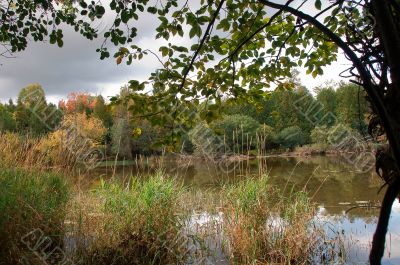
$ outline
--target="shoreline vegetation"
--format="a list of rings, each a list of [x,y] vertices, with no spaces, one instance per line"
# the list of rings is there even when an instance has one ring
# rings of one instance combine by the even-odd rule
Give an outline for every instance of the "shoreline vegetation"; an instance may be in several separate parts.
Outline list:
[[[283,197],[284,191],[270,185],[267,175],[248,178],[236,184],[224,186],[218,191],[212,190],[200,191],[184,186],[175,178],[159,171],[145,179],[133,177],[125,184],[111,180],[102,180],[98,187],[88,192],[79,191],[79,187],[66,188],[65,176],[58,174],[1,168],[0,181],[4,190],[0,196],[0,206],[4,215],[0,229],[1,239],[7,239],[2,246],[0,264],[13,264],[25,258],[32,264],[40,264],[44,259],[48,262],[71,262],[66,264],[201,264],[223,260],[232,264],[309,264],[317,261],[322,264],[345,261],[345,254],[341,237],[328,237],[321,224],[315,219],[317,206],[309,201],[306,192],[291,192]],[[40,243],[42,236],[49,240],[51,248]],[[63,254],[52,252],[55,248]],[[22,206],[16,208],[14,202]]]

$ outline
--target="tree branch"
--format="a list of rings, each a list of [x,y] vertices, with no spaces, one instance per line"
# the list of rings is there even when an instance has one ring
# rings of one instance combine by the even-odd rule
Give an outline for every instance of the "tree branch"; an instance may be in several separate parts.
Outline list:
[[[349,46],[337,35],[315,18],[292,7],[265,0],[257,0],[267,6],[285,11],[303,19],[326,35],[328,38],[342,49],[346,55],[353,63],[360,75],[363,82],[363,86],[371,99],[371,103],[377,112],[386,131],[387,137],[393,148],[394,159],[395,159],[398,168],[400,164],[400,142],[392,125],[386,108],[380,96],[376,90],[370,74],[364,66],[362,62]]]
[[[184,86],[188,75],[195,61],[195,60],[203,46],[211,30],[212,26],[213,26],[220,11],[225,1],[226,0],[221,0],[216,10],[213,15],[213,17],[209,24],[208,25],[206,30],[200,42],[199,46],[196,50],[192,58],[190,63],[186,69],[184,73],[183,79],[179,87],[179,91],[183,89]]]

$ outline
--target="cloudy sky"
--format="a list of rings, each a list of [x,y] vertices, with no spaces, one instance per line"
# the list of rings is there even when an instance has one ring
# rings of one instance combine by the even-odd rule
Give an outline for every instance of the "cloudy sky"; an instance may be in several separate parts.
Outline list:
[[[0,60],[0,101],[4,102],[10,98],[16,98],[20,89],[31,83],[40,83],[43,87],[49,100],[55,103],[61,98],[65,98],[69,92],[78,91],[101,94],[107,97],[115,95],[119,92],[120,87],[132,79],[144,80],[155,69],[160,67],[159,63],[154,57],[150,56],[141,61],[128,66],[124,64],[117,65],[113,58],[101,61],[95,50],[100,46],[102,39],[89,41],[66,26],[64,32],[64,44],[62,48],[46,43],[36,43],[31,41],[25,51],[15,54],[15,58]],[[338,74],[348,65],[342,55],[339,61],[325,69],[325,75],[315,79],[303,72],[301,74],[301,80],[309,89],[322,84],[328,80],[339,80]],[[137,25],[140,31],[140,37],[135,40],[139,45],[157,51],[162,42],[154,40],[154,27],[158,21],[151,17],[145,17]],[[107,24],[107,19],[97,26],[103,29]],[[182,39],[180,44],[190,43],[188,39]]]

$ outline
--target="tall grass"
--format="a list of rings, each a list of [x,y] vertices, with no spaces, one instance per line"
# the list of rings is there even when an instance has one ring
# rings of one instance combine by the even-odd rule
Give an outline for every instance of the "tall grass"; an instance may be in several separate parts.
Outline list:
[[[144,181],[133,180],[129,186],[122,186],[122,184],[102,182],[101,187],[92,195],[101,201],[96,215],[97,219],[92,225],[90,234],[91,240],[89,247],[83,245],[84,249],[77,250],[82,259],[76,263],[88,264],[176,264],[184,260],[186,244],[181,234],[184,221],[187,217],[180,212],[178,203],[183,190],[182,186],[178,185],[173,179],[164,177],[160,172]],[[76,223],[83,222],[81,217]]]
[[[44,236],[48,237],[51,246],[62,246],[64,233],[63,225],[66,212],[66,205],[68,198],[68,190],[67,185],[60,176],[56,174],[31,171],[27,171],[19,169],[7,169],[0,167],[0,260],[0,264],[17,264],[22,257],[36,257],[28,245],[22,243],[23,237],[35,230],[40,231]],[[48,252],[52,249],[47,248]]]
[[[323,230],[314,224],[315,209],[308,199],[307,195],[301,192],[291,193],[288,197],[284,197],[280,191],[269,184],[268,177],[264,176],[256,179],[248,179],[233,185],[225,187],[224,191],[226,200],[224,210],[224,232],[227,241],[229,256],[233,264],[308,264],[316,258],[315,248],[323,243],[325,238]]]

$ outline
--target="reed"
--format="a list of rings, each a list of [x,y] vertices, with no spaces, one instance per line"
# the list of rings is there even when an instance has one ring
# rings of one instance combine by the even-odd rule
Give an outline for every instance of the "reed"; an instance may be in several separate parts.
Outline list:
[[[34,251],[40,251],[44,255],[57,247],[63,247],[64,227],[64,222],[66,211],[66,204],[68,200],[68,188],[66,183],[60,175],[51,173],[46,173],[34,171],[28,171],[20,169],[8,169],[0,167],[0,260],[0,264],[19,264],[22,258],[28,259],[31,264],[44,264]],[[39,243],[38,235],[44,236],[42,239],[46,238],[44,245],[49,244],[45,248],[38,250],[32,248]]]
[[[145,180],[132,180],[128,187],[114,182],[102,182],[101,187],[92,194],[92,204],[90,217],[86,211],[75,212],[75,216],[70,217],[76,228],[72,227],[76,238],[80,238],[84,230],[84,238],[91,238],[90,243],[76,245],[75,254],[76,264],[176,264],[185,258],[185,239],[181,234],[186,216],[179,209],[178,204],[183,188],[170,178],[166,178],[162,173],[158,173]],[[81,204],[80,209],[91,208]],[[86,204],[87,199],[80,203]]]
[[[307,194],[300,192],[292,193],[285,197],[277,188],[271,187],[267,175],[254,179],[248,179],[233,185],[224,187],[225,201],[223,225],[228,247],[228,255],[233,264],[312,264],[316,260],[327,259],[325,253],[330,252],[329,260],[336,259],[338,253],[329,249],[328,240],[322,227],[315,222],[315,207],[309,200]]]

